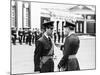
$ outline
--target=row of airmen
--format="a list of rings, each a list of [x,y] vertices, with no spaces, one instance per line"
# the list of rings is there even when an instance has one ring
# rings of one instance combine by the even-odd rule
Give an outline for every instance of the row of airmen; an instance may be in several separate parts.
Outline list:
[[[21,45],[24,43],[31,45],[30,46],[36,42],[42,35],[44,33],[42,30],[41,32],[37,29],[34,30],[34,28],[32,32],[30,29],[24,30],[26,29],[22,30],[21,27],[17,32],[17,30],[13,28],[12,30],[11,28],[11,39],[13,44],[16,45],[16,41],[18,40]],[[59,28],[58,33],[55,29],[54,32],[53,37],[54,39],[54,43],[57,43],[58,40],[58,43],[62,42],[63,44],[64,36],[64,32],[61,33]],[[62,37],[61,35],[62,33]],[[61,40],[61,38],[62,38],[62,39]]]
[[[33,31],[35,30],[31,31],[30,29],[26,29],[25,31],[25,29],[23,30],[20,28],[17,32],[17,30],[13,28],[12,30],[11,28],[11,39],[13,44],[16,45],[16,41],[18,40],[21,45],[24,43],[29,44],[31,47],[32,43],[34,44],[38,38],[40,38],[42,36],[42,32],[40,32],[37,30]]]

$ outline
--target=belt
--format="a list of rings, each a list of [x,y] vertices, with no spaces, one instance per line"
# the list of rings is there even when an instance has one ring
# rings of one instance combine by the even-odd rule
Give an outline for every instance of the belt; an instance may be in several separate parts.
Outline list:
[[[42,65],[46,63],[49,59],[53,59],[53,56],[42,56],[40,63],[40,67],[41,69]]]
[[[53,59],[53,56],[44,56],[41,58],[41,62],[45,63],[48,59],[51,59],[49,58]]]
[[[76,55],[69,55],[69,57],[67,58],[71,59],[76,58]]]
[[[49,56],[42,56],[42,58],[53,58],[53,56],[51,55],[47,55]]]

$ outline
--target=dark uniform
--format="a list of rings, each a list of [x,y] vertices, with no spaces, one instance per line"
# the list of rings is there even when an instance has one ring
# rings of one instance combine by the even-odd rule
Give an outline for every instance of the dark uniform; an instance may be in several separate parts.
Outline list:
[[[30,29],[28,32],[28,42],[31,47],[32,35]]]
[[[38,38],[37,31],[34,32],[35,38],[35,44]]]
[[[34,44],[35,35],[33,30],[32,35],[32,43]]]
[[[23,43],[25,43],[25,30],[23,30]]]
[[[28,44],[28,35],[29,37],[28,31],[25,31],[25,36],[26,44]]]
[[[17,37],[16,30],[14,29],[11,30],[12,39],[12,43],[15,45],[16,45],[16,41]]]
[[[22,44],[23,32],[24,31],[20,30],[18,31],[19,39],[19,43]]]
[[[78,37],[74,34],[70,34],[72,35],[66,37],[64,45],[63,56],[61,60],[58,65],[59,70],[61,68],[65,69],[63,70],[65,71],[69,71],[76,70],[80,70],[79,64],[77,58],[75,56],[77,53],[79,47],[80,41]]]
[[[43,33],[41,33],[38,35],[38,39],[42,37],[43,35]]]
[[[34,54],[34,62],[35,70],[34,68],[35,71],[44,72],[53,72],[54,70],[54,64],[53,60],[54,50],[53,45],[49,37],[48,39],[44,34],[42,37],[37,40],[36,45],[36,46]]]

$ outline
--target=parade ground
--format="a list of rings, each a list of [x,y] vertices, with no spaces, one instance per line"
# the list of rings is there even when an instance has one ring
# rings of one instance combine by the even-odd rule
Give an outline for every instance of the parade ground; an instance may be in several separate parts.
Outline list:
[[[11,63],[10,67],[11,65],[12,74],[27,73],[34,73],[34,56],[35,44],[32,44],[32,46],[26,45],[25,43],[22,45],[21,46],[18,42],[16,45],[12,45],[11,43]],[[94,69],[95,69],[95,57],[96,47],[95,49],[96,45],[96,38],[93,36],[79,36],[80,40],[80,47],[76,56],[77,56],[79,62],[80,68],[81,70]],[[54,55],[55,71],[57,71],[57,65],[62,57],[63,56],[62,54],[62,50],[61,52],[60,47],[56,46],[55,45],[54,51],[55,55]]]

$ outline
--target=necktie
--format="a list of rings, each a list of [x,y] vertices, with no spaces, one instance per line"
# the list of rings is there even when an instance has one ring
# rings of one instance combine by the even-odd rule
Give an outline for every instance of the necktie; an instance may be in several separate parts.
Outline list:
[[[48,37],[49,43],[51,47],[49,54],[49,55],[53,56],[54,54],[54,52],[52,42],[50,37]]]
[[[50,37],[48,37],[49,42],[52,47],[52,42]]]

